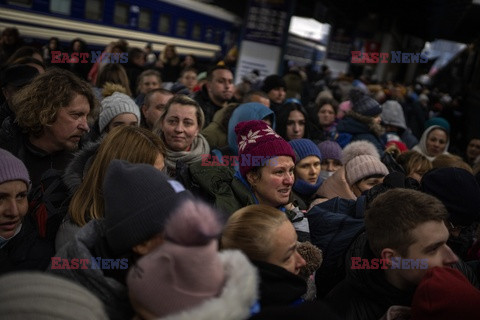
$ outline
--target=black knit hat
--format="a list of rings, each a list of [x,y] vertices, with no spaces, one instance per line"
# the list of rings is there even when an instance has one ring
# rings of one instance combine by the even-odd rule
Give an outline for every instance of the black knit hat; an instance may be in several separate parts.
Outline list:
[[[274,74],[269,76],[265,78],[263,82],[262,91],[266,92],[267,93],[274,89],[282,87],[286,90],[286,84],[285,80],[281,77],[279,76]]]
[[[350,93],[350,100],[352,104],[352,109],[353,111],[365,116],[374,117],[382,113],[382,109],[379,104],[376,100],[372,98],[362,91],[357,89],[352,89]]]
[[[184,200],[192,197],[190,192],[184,189],[183,185],[177,181],[171,180],[163,173],[151,165],[145,164],[134,164],[121,160],[114,159],[110,164],[107,170],[103,186],[105,206],[105,235],[113,254],[119,255],[129,252],[134,246],[143,242],[163,231],[165,222],[169,217],[171,212]]]
[[[423,192],[430,194],[441,200],[449,213],[449,219],[454,225],[465,226],[469,226],[475,221],[480,220],[480,188],[474,176],[465,169],[449,167],[450,168],[440,168],[429,171],[423,177],[421,181],[421,188]]]

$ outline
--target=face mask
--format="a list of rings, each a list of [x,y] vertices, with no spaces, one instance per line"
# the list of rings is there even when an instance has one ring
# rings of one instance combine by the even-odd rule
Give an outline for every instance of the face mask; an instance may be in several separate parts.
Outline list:
[[[331,171],[321,171],[320,173],[320,177],[324,180],[328,178],[333,175],[334,171],[330,172]]]

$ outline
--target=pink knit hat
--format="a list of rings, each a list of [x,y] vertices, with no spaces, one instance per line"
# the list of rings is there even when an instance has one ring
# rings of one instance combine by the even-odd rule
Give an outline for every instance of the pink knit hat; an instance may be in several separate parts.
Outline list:
[[[295,163],[295,154],[291,146],[271,128],[263,121],[257,120],[239,122],[235,128],[237,136],[239,163],[239,170],[243,177],[246,177],[246,175],[254,166],[263,165],[268,159],[280,156],[290,156]]]
[[[162,317],[192,308],[211,298],[218,296],[222,291],[225,279],[224,269],[218,253],[218,243],[217,239],[222,227],[214,210],[205,204],[190,200],[185,202],[173,213],[165,228],[165,238],[166,242],[149,254],[141,258],[128,274],[127,281],[129,293],[134,305],[139,305],[153,314],[157,317]]]
[[[367,177],[374,175],[381,175],[385,176],[389,174],[387,167],[376,157],[371,155],[360,155],[355,157],[346,163],[345,168],[346,177],[347,183],[351,186],[355,183]]]

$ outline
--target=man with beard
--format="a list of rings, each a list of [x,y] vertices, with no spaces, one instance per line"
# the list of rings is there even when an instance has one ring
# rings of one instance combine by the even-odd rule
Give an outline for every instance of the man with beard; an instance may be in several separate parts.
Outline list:
[[[9,127],[3,127],[0,133],[0,147],[9,151],[24,162],[30,174],[33,188],[39,184],[43,173],[49,169],[54,169],[63,171],[73,156],[73,152],[78,149],[82,136],[90,130],[86,118],[94,108],[96,101],[89,85],[69,71],[58,69],[51,69],[37,77],[34,81],[20,90],[14,97],[12,105],[16,113],[17,123]]]
[[[212,120],[215,113],[227,105],[232,99],[234,91],[233,78],[232,72],[226,66],[216,66],[207,72],[207,81],[200,91],[195,94],[193,98],[200,104],[205,116],[205,126],[207,126]]]

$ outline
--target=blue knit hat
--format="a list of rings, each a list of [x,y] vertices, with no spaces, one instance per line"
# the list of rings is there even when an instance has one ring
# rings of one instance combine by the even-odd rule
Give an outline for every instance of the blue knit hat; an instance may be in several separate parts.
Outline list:
[[[323,159],[333,159],[337,160],[341,162],[342,160],[342,149],[338,143],[334,141],[326,140],[317,145],[323,157]]]
[[[445,129],[449,134],[450,130],[450,126],[449,122],[445,119],[441,117],[433,117],[425,122],[424,125],[424,129],[426,129],[434,125],[437,125]]]
[[[289,143],[292,147],[295,153],[296,157],[296,163],[300,162],[300,161],[309,156],[315,156],[322,160],[322,155],[319,149],[311,140],[307,139],[296,139],[289,141]]]
[[[382,113],[382,109],[377,101],[365,93],[357,89],[352,89],[350,93],[350,100],[352,104],[352,110],[355,112],[365,116],[374,117]]]

